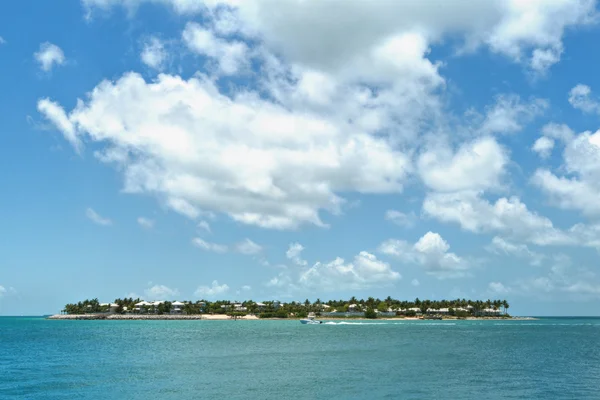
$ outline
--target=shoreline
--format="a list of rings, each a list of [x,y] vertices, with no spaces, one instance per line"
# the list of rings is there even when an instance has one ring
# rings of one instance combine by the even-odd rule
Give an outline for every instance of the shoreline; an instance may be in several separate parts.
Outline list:
[[[299,320],[302,318],[259,318],[254,315],[248,315],[234,318],[230,316],[222,314],[174,315],[167,314],[163,315],[148,314],[144,315],[134,314],[85,314],[73,315],[57,314],[46,317],[47,320],[111,320],[115,321],[124,320],[205,320],[229,321],[246,320]],[[421,320],[426,321],[435,321],[435,319],[427,319],[415,317],[395,318],[385,318],[369,319],[362,317],[349,317],[347,318],[322,318],[321,321],[351,321],[355,320],[362,321],[417,321]],[[450,320],[452,321],[465,320],[469,321],[492,320],[527,321],[536,320],[539,318],[529,317],[512,317],[508,318],[500,317],[468,317],[464,319],[448,317],[441,319],[446,321]]]

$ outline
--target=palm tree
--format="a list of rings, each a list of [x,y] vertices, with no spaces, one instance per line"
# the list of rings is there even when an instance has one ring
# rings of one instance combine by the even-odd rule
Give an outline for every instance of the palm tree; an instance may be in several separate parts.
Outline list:
[[[508,300],[503,300],[503,304],[505,316],[507,313],[507,311],[509,307],[510,307],[508,302],[506,301]]]

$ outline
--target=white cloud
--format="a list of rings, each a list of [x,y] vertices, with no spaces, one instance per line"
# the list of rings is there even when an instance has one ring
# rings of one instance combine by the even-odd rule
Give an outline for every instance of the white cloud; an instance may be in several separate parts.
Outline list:
[[[146,83],[138,74],[129,73],[116,82],[103,81],[91,94],[87,103],[82,102],[65,118],[70,124],[56,125],[70,138],[74,128],[77,138],[85,137],[105,145],[105,151],[119,150],[124,156],[110,161],[118,165],[125,175],[125,192],[153,194],[164,200],[168,207],[191,218],[197,218],[202,210],[224,212],[237,221],[267,228],[290,229],[306,223],[325,226],[318,213],[323,209],[338,214],[344,201],[336,192],[387,193],[400,192],[408,171],[410,161],[404,154],[394,150],[385,140],[357,131],[355,127],[303,112],[296,113],[245,92],[229,98],[219,93],[217,88],[205,77],[196,77],[186,81],[178,77],[161,74],[153,83]]]
[[[250,291],[251,290],[251,286],[247,285],[243,285],[245,286],[242,286],[242,290],[246,291]]]
[[[210,286],[199,286],[194,293],[195,297],[206,298],[213,298],[217,296],[221,295],[229,291],[229,286],[226,284],[219,285],[218,281],[214,280]]]
[[[148,300],[171,300],[180,295],[178,289],[172,289],[164,285],[154,285],[144,291],[145,295]]]
[[[143,63],[149,67],[158,70],[163,70],[164,64],[168,57],[168,53],[165,49],[164,44],[159,38],[152,36],[143,44],[143,48],[140,57]]]
[[[490,282],[488,286],[488,289],[491,293],[496,294],[506,294],[510,292],[511,292],[511,288],[506,286],[500,282]]]
[[[577,294],[590,295],[600,295],[600,284],[596,283],[592,283],[580,281],[569,285],[563,288],[564,291]]]
[[[263,250],[262,246],[261,246],[254,242],[249,239],[246,238],[235,246],[236,251],[242,254],[247,255],[255,255],[259,253]]]
[[[595,0],[572,1],[560,0],[531,1],[511,0],[489,0],[475,4],[469,1],[443,2],[366,2],[358,0],[346,1],[341,9],[335,1],[318,2],[282,2],[273,0],[82,0],[89,16],[95,8],[106,9],[118,5],[126,7],[131,11],[143,2],[167,5],[178,14],[186,15],[201,13],[222,32],[238,32],[253,38],[263,38],[268,47],[300,64],[327,67],[346,63],[356,58],[362,48],[377,45],[389,38],[407,32],[418,31],[430,42],[441,41],[446,34],[464,40],[463,52],[474,50],[483,45],[492,50],[541,73],[559,60],[563,50],[562,38],[566,30],[594,22]],[[336,25],[322,15],[336,15]],[[361,25],[361,30],[356,30],[357,20]],[[310,31],[305,31],[305,26],[311,26]]]
[[[396,271],[392,270],[388,263],[378,260],[376,256],[362,250],[354,259],[353,263],[345,263],[343,259],[338,257],[333,261],[325,264],[318,262],[308,269],[301,273],[298,283],[303,287],[310,288],[317,288],[323,290],[337,290],[352,289],[357,290],[364,289],[378,285],[388,285],[400,279],[401,275]],[[275,284],[280,282],[282,278],[275,278],[277,282],[271,282]]]
[[[567,173],[563,176],[558,176],[547,169],[537,169],[532,178],[532,182],[548,194],[552,202],[562,208],[567,209],[579,210],[585,215],[595,217],[600,216],[600,204],[598,200],[600,196],[600,130],[594,133],[584,132],[576,136],[566,126],[557,132],[565,145],[563,156],[564,165],[561,169]]]
[[[5,287],[1,285],[0,286],[0,298],[9,296],[17,294],[17,290],[13,287]]]
[[[544,258],[544,255],[531,250],[524,244],[516,244],[497,236],[492,239],[491,244],[486,249],[491,252],[497,254],[502,254],[511,255],[520,258],[528,259],[531,265],[540,265]]]
[[[41,44],[38,52],[34,53],[35,60],[39,63],[40,67],[43,71],[48,72],[56,65],[57,66],[64,65],[66,61],[64,54],[61,48],[49,42],[45,42]]]
[[[540,157],[544,158],[548,158],[550,156],[555,143],[553,139],[543,136],[536,140],[532,148],[533,151],[537,153]]]
[[[600,285],[597,274],[593,270],[574,264],[569,257],[563,254],[555,255],[553,264],[545,275],[531,277],[524,279],[518,279],[513,287],[513,291],[521,295],[539,297],[547,299],[556,299],[557,295],[563,297],[568,295],[570,300],[587,300],[591,298],[598,298],[600,294]]]
[[[0,45],[5,44],[7,43],[5,39],[1,36],[0,37]]]
[[[82,144],[76,133],[74,125],[69,119],[61,106],[47,98],[38,101],[37,107],[39,112],[41,113],[61,131],[65,138],[74,148],[77,153],[80,153],[82,148]]]
[[[202,220],[198,222],[197,227],[209,233],[211,233],[211,230],[210,225],[207,221],[203,220]]]
[[[523,102],[518,95],[501,95],[496,98],[496,103],[492,106],[487,108],[485,118],[482,123],[479,131],[485,134],[507,134],[520,132],[525,124],[529,122],[535,117],[543,113],[548,107],[547,101],[540,99],[533,99],[529,102]]]
[[[497,232],[508,238],[519,241],[524,241],[539,245],[557,245],[574,244],[574,240],[565,232],[555,227],[550,219],[531,211],[527,207],[518,197],[500,198],[493,204],[482,198],[479,193],[471,191],[467,192],[427,194],[423,204],[423,210],[425,214],[444,222],[457,223],[465,230],[478,233],[483,232]]]
[[[420,286],[420,284],[419,280],[415,278],[416,279],[414,279],[411,281],[411,285],[416,287]]]
[[[304,249],[304,248],[301,244],[296,242],[297,243],[291,243],[288,248],[286,252],[286,257],[291,260],[297,265],[298,265],[302,266],[307,265],[307,261],[301,258],[301,254]]]
[[[573,107],[582,111],[586,113],[600,113],[600,102],[596,99],[591,97],[591,89],[588,85],[578,84],[570,90],[569,95],[568,101]]]
[[[86,211],[86,217],[95,223],[102,226],[108,226],[112,225],[112,221],[110,219],[100,216],[96,211],[91,208],[87,208]]]
[[[418,165],[420,174],[423,181],[429,188],[438,191],[480,190],[500,186],[500,181],[509,157],[505,151],[493,137],[483,137],[462,145],[454,155],[448,148],[440,147],[426,151],[419,158]]]
[[[143,228],[147,229],[151,229],[154,227],[154,223],[156,223],[152,220],[144,217],[139,217],[137,220],[138,224]]]
[[[194,52],[211,58],[216,60],[220,72],[226,75],[231,75],[235,74],[248,65],[249,60],[248,47],[244,42],[231,40],[231,41],[216,37],[212,31],[204,28],[196,22],[189,22],[186,26],[183,32],[182,37],[189,49]]]
[[[440,279],[461,277],[466,275],[466,271],[470,268],[468,261],[458,256],[454,253],[448,251],[450,247],[446,241],[437,233],[431,232],[427,232],[412,246],[408,243],[402,240],[390,239],[382,243],[378,248],[381,253],[393,256],[407,263],[414,263],[421,266],[427,273]]]
[[[533,51],[530,66],[532,70],[543,73],[550,67],[554,64],[560,61],[560,57],[562,53],[562,47],[559,47],[555,49],[550,49],[544,50],[536,49]]]
[[[228,250],[227,246],[219,244],[208,242],[200,238],[196,238],[192,239],[192,244],[197,247],[204,250],[219,253],[224,253]]]
[[[385,219],[394,223],[397,225],[409,228],[415,225],[417,219],[416,215],[412,212],[408,214],[395,210],[387,210],[385,214]]]
[[[564,143],[568,143],[574,138],[575,134],[568,126],[563,124],[550,123],[545,125],[542,129],[542,133],[545,137],[558,140]]]

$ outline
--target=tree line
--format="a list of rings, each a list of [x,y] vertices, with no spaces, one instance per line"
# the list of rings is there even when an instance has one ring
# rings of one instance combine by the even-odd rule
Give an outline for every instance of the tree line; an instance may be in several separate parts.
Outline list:
[[[297,316],[303,316],[308,313],[337,312],[343,313],[351,311],[362,312],[372,311],[385,312],[394,312],[400,315],[412,315],[417,309],[424,313],[429,309],[450,309],[452,314],[458,309],[467,310],[471,313],[476,313],[485,309],[502,310],[506,315],[510,305],[506,300],[470,300],[466,299],[442,300],[421,300],[417,298],[411,301],[393,299],[389,296],[384,299],[370,297],[366,299],[358,299],[354,296],[348,300],[329,300],[324,302],[319,299],[313,302],[307,299],[303,302],[296,302],[280,303],[276,301],[266,301],[259,303],[252,300],[248,300],[241,302],[233,302],[229,300],[210,301],[206,300],[188,301],[181,301],[185,304],[181,308],[182,313],[190,315],[206,313],[215,314],[227,314],[240,313],[239,309],[234,309],[233,304],[240,304],[244,313],[260,314],[275,317],[286,317],[290,314]],[[71,314],[100,313],[109,311],[110,305],[102,305],[97,298],[67,304],[62,311]],[[116,298],[113,303],[117,305],[115,312],[119,313],[132,312],[142,300],[138,298],[134,298]],[[171,301],[165,301],[156,306],[141,306],[140,312],[145,313],[149,312],[161,314],[171,313],[174,308]]]

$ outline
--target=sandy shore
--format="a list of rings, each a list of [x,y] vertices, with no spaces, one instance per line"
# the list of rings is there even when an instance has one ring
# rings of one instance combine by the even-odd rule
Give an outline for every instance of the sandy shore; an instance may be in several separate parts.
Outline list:
[[[48,316],[47,319],[56,320],[233,320],[235,319],[227,315],[220,314],[184,315],[162,315],[116,314],[95,314],[73,315],[59,315]],[[513,317],[509,318],[495,317],[468,317],[466,320],[534,320],[537,318],[529,317]],[[404,318],[398,317],[396,318],[378,318],[379,321],[409,321],[422,320],[422,318],[416,317],[408,317]],[[365,318],[326,318],[319,318],[324,321],[361,320],[368,320]],[[256,315],[247,315],[242,317],[238,317],[234,320],[260,320]],[[444,317],[443,320],[458,320],[457,318],[449,317]],[[280,320],[277,318],[269,318],[264,320]],[[292,318],[288,320],[298,320],[299,318]]]
[[[218,314],[210,315],[150,315],[128,314],[121,315],[121,314],[87,314],[83,315],[52,315],[46,319],[59,320],[233,320],[233,318],[227,315]],[[238,320],[256,320],[259,318],[253,315],[245,315],[247,316],[235,318]]]

